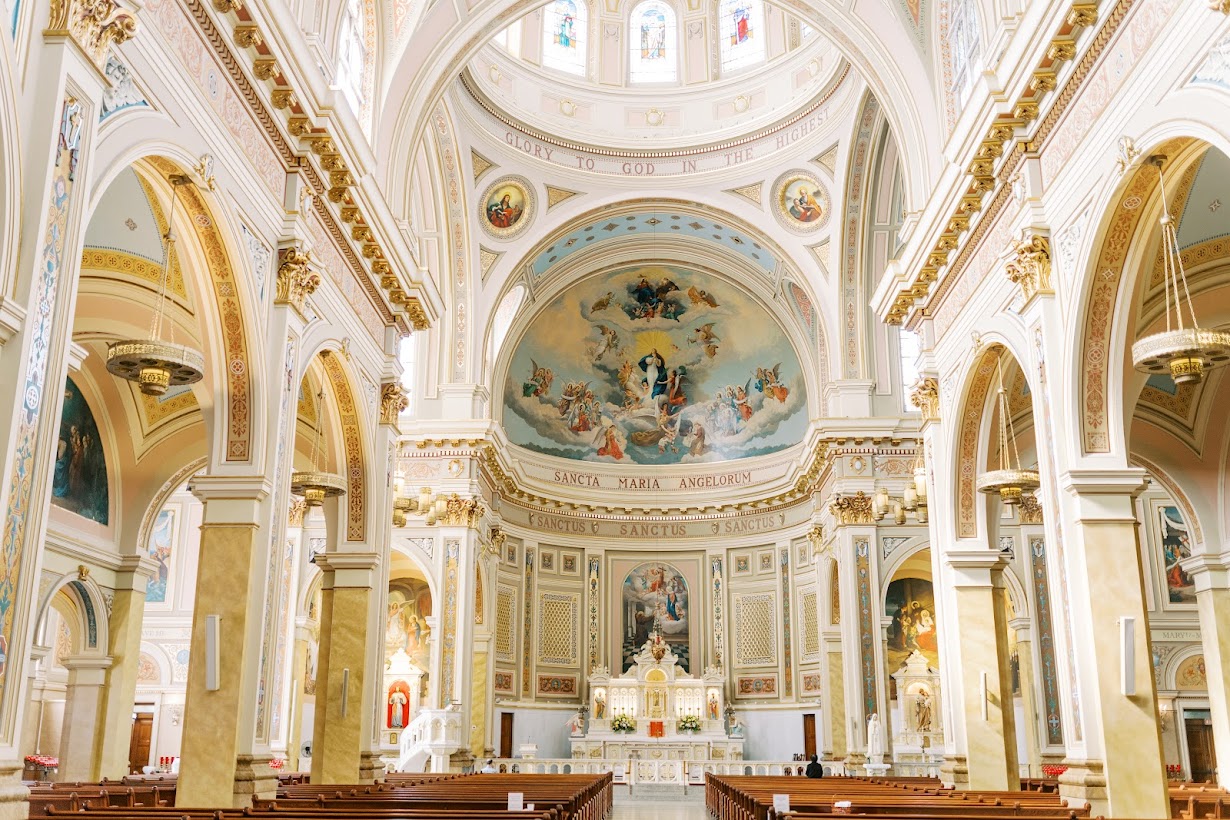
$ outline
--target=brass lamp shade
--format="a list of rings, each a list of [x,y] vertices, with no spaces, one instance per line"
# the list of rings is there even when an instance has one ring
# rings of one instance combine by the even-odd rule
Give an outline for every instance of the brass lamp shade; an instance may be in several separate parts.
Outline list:
[[[1150,373],[1170,375],[1176,385],[1201,383],[1207,370],[1230,363],[1230,332],[1195,328],[1184,328],[1150,335],[1139,340],[1131,346],[1134,366],[1139,370]]]
[[[290,489],[292,493],[302,496],[309,507],[321,506],[326,498],[341,496],[346,492],[347,484],[344,478],[335,474],[317,471],[297,471],[292,473]]]
[[[165,394],[171,385],[188,385],[201,380],[203,376],[204,359],[201,353],[186,346],[158,341],[140,340],[125,340],[108,345],[106,365],[108,372],[120,378],[137,383],[144,394],[157,397]]]
[[[984,473],[977,478],[977,489],[981,492],[992,494],[998,494],[1005,505],[1012,505],[1019,503],[1023,495],[1040,487],[1040,477],[1038,472],[1027,470],[1001,469]]]

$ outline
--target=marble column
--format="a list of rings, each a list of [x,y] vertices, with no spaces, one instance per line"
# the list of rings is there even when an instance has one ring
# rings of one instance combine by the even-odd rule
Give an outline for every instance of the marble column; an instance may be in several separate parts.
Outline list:
[[[348,784],[360,782],[360,753],[366,749],[364,728],[370,726],[364,718],[372,712],[372,704],[364,695],[373,689],[365,684],[367,670],[376,668],[369,658],[368,609],[371,602],[373,577],[380,558],[374,553],[331,552],[318,557],[316,563],[323,573],[321,604],[321,623],[311,777],[315,784]]]
[[[271,488],[264,476],[208,476],[197,476],[190,482],[193,492],[204,504],[201,532],[181,752],[181,763],[176,802],[178,807],[249,806],[253,795],[274,797],[277,777],[266,766],[257,780],[251,770],[250,750],[255,711],[255,674],[259,660],[263,570],[271,545],[268,537],[262,537],[260,522],[268,517],[264,507]],[[209,616],[218,616],[216,681],[207,680],[208,655],[207,626]],[[245,676],[254,684],[245,688]]]
[[[303,742],[302,735],[302,707],[308,659],[310,635],[305,618],[298,618],[295,625],[290,697],[287,712],[288,729],[287,736],[287,759],[286,770],[292,772],[300,771],[301,761],[299,752]]]
[[[109,622],[109,654],[114,661],[108,672],[103,697],[105,718],[98,778],[118,779],[128,774],[131,737],[129,718],[134,705],[147,582],[154,568],[152,560],[145,556],[128,555],[121,558],[121,566],[116,575],[114,597]]]
[[[1073,628],[1085,721],[1085,760],[1069,758],[1069,768],[1060,779],[1061,794],[1069,800],[1090,802],[1093,813],[1125,818],[1166,817],[1171,813],[1165,778],[1138,533],[1134,499],[1144,485],[1144,470],[1129,468],[1109,470],[1071,470],[1060,479],[1069,499],[1065,532],[1071,534],[1067,556]],[[1126,618],[1134,625],[1129,646],[1120,630]]]
[[[1185,561],[1183,566],[1192,578],[1195,586],[1207,680],[1207,686],[1217,766],[1217,783],[1223,788],[1230,788],[1230,676],[1230,549],[1218,555],[1206,554],[1195,555]],[[1174,712],[1178,723],[1178,713]]]
[[[63,782],[98,781],[99,755],[103,725],[102,692],[112,660],[108,656],[91,656],[66,657],[63,662],[69,673],[66,696],[65,711],[59,754],[58,779]],[[127,718],[118,722],[125,730],[131,727],[131,706]]]
[[[27,686],[51,486],[75,308],[91,178],[96,125],[104,81],[103,71],[111,41],[99,33],[101,22],[87,16],[69,33],[69,4],[52,4],[50,20],[46,4],[28,4],[21,12],[38,16],[23,64],[25,83],[20,101],[20,166],[6,169],[20,185],[22,211],[7,218],[20,220],[14,266],[0,273],[0,438],[6,443],[0,478],[0,546],[6,559],[0,565],[0,640],[4,645],[4,663],[0,665],[0,725],[7,727],[0,742],[0,818],[25,817],[28,811],[19,746]],[[126,8],[107,21],[119,43],[131,36],[122,24],[132,19]]]
[[[943,550],[944,560],[952,570],[953,586],[952,596],[958,633],[952,645],[957,655],[954,666],[959,692],[948,692],[948,698],[959,697],[955,707],[962,712],[964,737],[957,740],[968,778],[966,787],[977,790],[1019,790],[1020,783],[1015,732],[1015,719],[1007,643],[1006,589],[1003,576],[1004,556],[998,551],[980,548]]]
[[[1027,764],[1029,777],[1041,777],[1041,765],[1039,735],[1042,725],[1037,709],[1035,694],[1034,652],[1030,620],[1026,618],[1016,618],[1009,622],[1009,627],[1015,632],[1016,638],[1017,665],[1020,689],[1023,722],[1018,724],[1017,728],[1024,740],[1025,760],[1020,762]]]

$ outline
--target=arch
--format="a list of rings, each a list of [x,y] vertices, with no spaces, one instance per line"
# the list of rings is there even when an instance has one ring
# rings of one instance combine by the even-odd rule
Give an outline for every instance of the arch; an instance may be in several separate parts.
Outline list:
[[[138,555],[148,547],[157,517],[171,496],[193,476],[205,468],[207,460],[204,456],[189,462],[174,473],[154,494],[146,508],[140,524],[134,550]]]
[[[73,605],[78,619],[77,633],[84,638],[77,654],[106,656],[109,645],[109,620],[110,606],[97,582],[88,575],[88,570],[84,566],[73,572],[67,573],[54,580],[43,595],[38,608],[35,621],[34,644],[47,646],[49,618],[53,600],[62,589]]]
[[[211,458],[214,463],[258,462],[263,443],[261,425],[253,425],[260,416],[261,360],[250,355],[251,339],[258,337],[259,298],[252,288],[253,276],[239,276],[232,260],[243,259],[229,212],[212,193],[190,185],[179,190],[180,206],[196,240],[193,246],[181,240],[179,251],[182,268],[198,272],[196,279],[201,305],[200,336],[221,355],[206,356],[206,368],[223,404],[212,423]],[[90,219],[112,181],[126,169],[131,168],[158,190],[164,190],[168,175],[185,173],[196,161],[181,148],[164,141],[145,141],[118,155],[112,165],[91,180]],[[122,143],[129,128],[148,127],[136,122],[122,123],[106,137]],[[203,413],[215,404],[203,388],[195,391]]]
[[[1198,657],[1202,657],[1204,652],[1202,643],[1195,643],[1171,654],[1166,660],[1158,678],[1159,688],[1174,690],[1179,690],[1177,677],[1181,666],[1192,659]]]
[[[138,673],[137,682],[139,686],[143,683],[148,685],[165,686],[172,683],[173,667],[163,648],[153,643],[142,641],[140,645],[138,660]],[[148,658],[154,666],[157,674],[157,682],[143,681],[140,677],[144,661]]]
[[[348,487],[345,499],[346,508],[345,537],[347,541],[365,541],[367,531],[366,510],[366,485],[367,481],[364,436],[348,366],[343,364],[342,357],[329,348],[319,350],[319,357],[333,394],[338,413],[338,421],[344,452]]]
[[[1196,554],[1198,546],[1202,551],[1205,547],[1203,532],[1195,506],[1188,495],[1168,472],[1153,462],[1136,453],[1130,453],[1129,458],[1129,464],[1139,467],[1145,470],[1162,485],[1170,496],[1180,507],[1185,521],[1191,529],[1192,537],[1192,552]]]
[[[905,563],[922,551],[931,549],[929,534],[915,536],[895,549],[890,556],[888,561],[881,566],[881,575],[886,582],[894,579],[899,571]],[[887,586],[885,582],[885,591]]]

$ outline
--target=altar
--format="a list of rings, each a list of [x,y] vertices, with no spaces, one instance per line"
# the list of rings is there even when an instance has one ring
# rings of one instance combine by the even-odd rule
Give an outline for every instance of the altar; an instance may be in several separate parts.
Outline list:
[[[571,749],[573,759],[587,758],[663,760],[742,760],[743,740],[737,725],[728,733],[725,709],[724,674],[720,669],[708,668],[700,678],[685,676],[670,646],[655,632],[634,658],[634,666],[621,676],[612,677],[606,669],[598,669],[590,676],[589,715],[588,726],[578,717],[572,724]]]

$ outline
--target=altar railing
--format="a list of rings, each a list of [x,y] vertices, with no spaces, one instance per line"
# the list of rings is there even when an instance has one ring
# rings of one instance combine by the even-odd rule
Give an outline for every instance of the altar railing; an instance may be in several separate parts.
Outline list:
[[[616,783],[632,785],[644,783],[691,785],[704,785],[705,774],[726,775],[802,775],[807,763],[796,761],[764,761],[613,759],[587,758],[578,759],[496,758],[492,765],[501,772],[552,774],[599,774],[612,773]],[[822,761],[827,776],[845,775],[845,764],[840,761]]]

